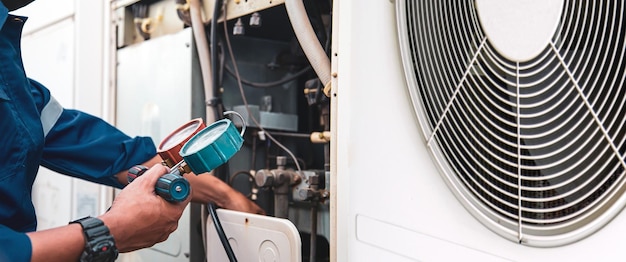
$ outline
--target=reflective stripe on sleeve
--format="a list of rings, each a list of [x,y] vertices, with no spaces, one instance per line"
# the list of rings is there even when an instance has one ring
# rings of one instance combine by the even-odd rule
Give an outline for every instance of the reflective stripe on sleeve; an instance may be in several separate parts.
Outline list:
[[[44,137],[46,137],[49,132],[55,124],[63,112],[63,108],[54,97],[51,96],[50,99],[41,112],[40,120],[43,128]]]

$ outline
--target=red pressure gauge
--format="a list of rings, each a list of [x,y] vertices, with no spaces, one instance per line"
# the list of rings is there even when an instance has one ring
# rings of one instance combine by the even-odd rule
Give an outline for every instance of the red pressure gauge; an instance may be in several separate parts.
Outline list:
[[[189,121],[181,126],[164,138],[157,148],[157,152],[161,157],[165,165],[171,168],[175,165],[183,160],[179,153],[184,144],[192,137],[207,126],[205,124],[201,118],[197,118]],[[189,167],[183,167],[186,172],[190,172]]]

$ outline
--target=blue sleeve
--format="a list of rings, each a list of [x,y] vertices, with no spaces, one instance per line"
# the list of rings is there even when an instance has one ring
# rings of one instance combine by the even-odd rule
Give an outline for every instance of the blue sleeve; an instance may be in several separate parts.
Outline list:
[[[32,246],[29,237],[24,233],[19,233],[12,230],[0,224],[0,261],[5,261],[26,262],[31,260]]]
[[[130,137],[111,125],[99,118],[77,110],[63,109],[61,114],[45,137],[45,141],[42,158],[41,165],[57,172],[86,180],[119,188],[124,187],[118,181],[115,175],[123,170],[127,170],[134,165],[144,163],[156,155],[156,149],[151,137]],[[50,99],[50,93],[44,86],[34,80],[30,80],[32,94],[40,113],[44,106]]]
[[[127,170],[134,165],[143,163],[156,155],[156,149],[151,137],[130,137],[101,119],[80,111],[64,109],[60,117],[46,137],[43,154],[42,165],[57,172],[94,182],[122,188],[115,175],[123,170]]]

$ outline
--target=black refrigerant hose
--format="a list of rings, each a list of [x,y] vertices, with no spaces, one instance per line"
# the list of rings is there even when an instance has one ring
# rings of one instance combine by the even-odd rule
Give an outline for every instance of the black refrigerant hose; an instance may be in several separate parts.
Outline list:
[[[237,260],[223,229],[218,217],[217,217],[215,205],[212,203],[208,203],[207,206],[210,215],[215,226],[215,228],[222,244],[225,250],[230,262],[237,262]]]

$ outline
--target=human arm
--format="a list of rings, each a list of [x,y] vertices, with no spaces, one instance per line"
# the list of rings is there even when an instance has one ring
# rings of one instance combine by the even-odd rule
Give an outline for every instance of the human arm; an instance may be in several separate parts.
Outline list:
[[[66,226],[28,233],[26,234],[30,239],[32,250],[31,261],[78,261],[78,259],[85,246],[85,241],[82,229],[79,224],[71,224]]]
[[[217,205],[227,209],[256,214],[265,214],[264,210],[257,205],[241,193],[230,186],[223,181],[212,175],[207,173],[196,175],[192,173],[188,173],[183,176],[189,181],[193,189],[192,194],[192,202],[201,203],[205,204],[209,202],[213,202]]]
[[[156,165],[122,190],[113,203],[110,210],[99,217],[109,229],[111,234],[115,240],[119,252],[127,252],[151,246],[166,239],[177,227],[179,219],[190,198],[182,202],[173,204],[166,201],[157,195],[154,190],[157,179],[168,171],[162,165]],[[77,261],[84,247],[85,241],[80,224],[72,224],[66,226],[27,234],[31,241],[32,247],[32,261]]]
[[[152,166],[163,161],[156,153],[154,142],[149,137],[139,137],[131,138],[116,128],[97,117],[75,110],[63,109],[62,113],[46,137],[42,165],[57,172],[94,182],[121,188],[127,184],[127,173],[129,168],[137,164]],[[187,174],[185,176],[189,181],[193,190],[193,201],[200,203],[213,202],[225,208],[239,211],[264,214],[263,210],[247,198],[224,182],[210,175],[203,174],[198,176]],[[33,95],[42,108],[50,98],[49,91],[38,82],[31,80]]]
[[[17,78],[8,85],[0,84],[0,104],[2,120],[0,126],[3,136],[0,166],[5,170],[0,175],[0,238],[0,261],[29,261],[33,252],[30,237],[25,233],[35,231],[37,226],[31,195],[39,193],[31,191],[39,164],[58,172],[113,186],[122,187],[114,176],[118,171],[125,170],[133,164],[145,161],[157,153],[151,138],[130,138],[100,119],[77,111],[64,109],[57,111],[60,107],[50,95],[47,89],[35,81]],[[67,238],[68,228],[52,231],[53,240],[57,241],[57,236]],[[16,88],[28,80],[30,91]],[[35,243],[38,237],[46,234],[33,233]],[[63,251],[55,251],[67,254],[64,246]],[[16,91],[8,94],[7,90]]]
[[[207,173],[196,175],[193,172],[182,175],[187,179],[194,190],[192,190],[192,202],[204,204],[211,202],[223,208],[244,212],[259,214],[265,214],[264,210],[262,209],[252,201],[226,183],[211,174]],[[150,166],[162,162],[161,156],[157,155],[141,165]],[[119,182],[124,185],[127,184],[127,171],[122,171],[116,175]]]
[[[122,188],[127,184],[127,173],[129,168],[137,164],[152,166],[163,161],[156,153],[156,149],[151,138],[147,137],[139,137],[131,138],[118,129],[99,118],[77,110],[63,109],[61,114],[47,135],[43,154],[42,165],[54,171],[101,184]],[[213,202],[224,208],[246,212],[264,214],[263,210],[247,198],[224,182],[210,175],[202,174],[198,176],[187,174],[185,175],[194,189],[193,202],[204,203]],[[49,91],[42,84],[30,79],[32,89],[32,93],[39,107],[43,108],[46,103],[51,99]]]

